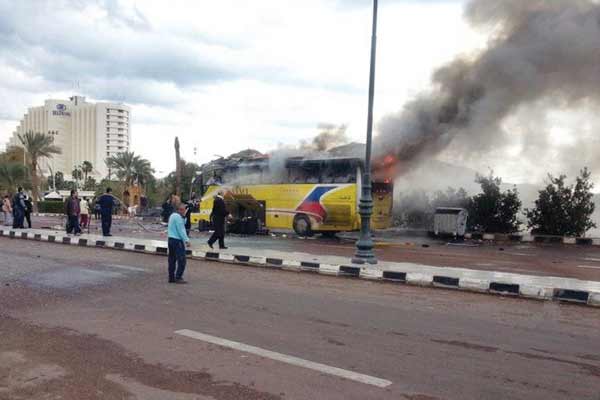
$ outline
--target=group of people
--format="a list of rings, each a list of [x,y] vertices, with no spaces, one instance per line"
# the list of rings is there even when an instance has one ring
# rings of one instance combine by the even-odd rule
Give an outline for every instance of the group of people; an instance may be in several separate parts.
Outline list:
[[[28,228],[32,228],[31,220],[31,216],[33,209],[31,198],[24,192],[22,187],[20,186],[14,196],[5,195],[2,201],[2,211],[4,218],[4,226],[12,226],[13,229],[24,229],[24,224],[27,220]]]
[[[88,228],[90,220],[89,216],[90,212],[90,203],[84,199],[79,199],[77,190],[72,190],[69,197],[65,202],[65,214],[67,218],[66,230],[67,234],[79,235],[83,228]],[[112,194],[112,190],[109,186],[104,194],[98,197],[95,203],[94,209],[100,216],[103,236],[112,236],[111,232],[113,208],[119,204],[118,199]]]

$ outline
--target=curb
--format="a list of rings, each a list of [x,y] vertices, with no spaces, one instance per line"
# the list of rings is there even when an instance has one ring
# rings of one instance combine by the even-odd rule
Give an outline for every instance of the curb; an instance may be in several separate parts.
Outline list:
[[[569,245],[592,246],[596,246],[600,245],[600,238],[570,237],[543,235],[534,235],[508,234],[510,235],[502,234],[496,234],[466,233],[464,237],[466,239],[490,241],[505,241],[526,243],[549,244],[562,244]]]
[[[226,254],[213,251],[208,252],[187,250],[188,257],[192,259],[241,265],[320,274],[325,275],[411,285],[468,291],[473,292],[540,300],[551,300],[600,307],[600,292],[575,290],[559,287],[543,287],[527,284],[460,277],[449,275],[436,275],[425,273],[377,270],[351,265],[334,265],[315,262],[288,260],[283,259],[239,254]],[[31,240],[84,247],[102,248],[164,256],[168,255],[168,248],[161,246],[148,246],[142,243],[128,243],[117,240],[92,240],[60,234],[47,234],[9,229],[0,229],[0,237]]]

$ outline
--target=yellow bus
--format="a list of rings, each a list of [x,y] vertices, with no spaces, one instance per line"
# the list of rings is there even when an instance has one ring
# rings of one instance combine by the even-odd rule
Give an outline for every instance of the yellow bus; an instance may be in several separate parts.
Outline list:
[[[196,184],[202,195],[198,213],[192,213],[192,224],[198,224],[201,230],[209,228],[213,199],[218,191],[223,191],[228,209],[234,216],[230,230],[236,232],[249,233],[262,228],[273,230],[294,230],[299,236],[310,236],[316,233],[331,234],[342,231],[352,231],[360,229],[360,216],[358,212],[358,203],[360,198],[363,161],[357,158],[333,158],[321,159],[287,158],[282,166],[273,168],[274,161],[266,159],[217,163],[203,171]],[[373,182],[373,206],[372,226],[375,230],[391,227],[393,186],[388,182]],[[237,229],[232,227],[238,223]]]

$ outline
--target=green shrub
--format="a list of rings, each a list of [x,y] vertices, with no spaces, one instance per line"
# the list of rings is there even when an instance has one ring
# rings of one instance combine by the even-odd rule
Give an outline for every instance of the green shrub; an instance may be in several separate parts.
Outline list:
[[[58,200],[44,200],[46,201],[42,201],[38,202],[38,207],[39,213],[49,213],[64,214],[64,204],[62,201]]]

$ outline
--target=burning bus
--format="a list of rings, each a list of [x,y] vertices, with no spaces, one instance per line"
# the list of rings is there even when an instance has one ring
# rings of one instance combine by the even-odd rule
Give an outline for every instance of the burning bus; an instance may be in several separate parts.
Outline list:
[[[290,157],[277,164],[266,155],[242,159],[221,159],[206,165],[196,181],[195,188],[201,195],[199,212],[192,214],[192,223],[197,224],[201,230],[209,229],[213,198],[219,190],[223,191],[227,206],[233,217],[229,225],[230,232],[253,233],[262,229],[293,229],[299,236],[310,236],[316,233],[331,235],[337,232],[359,230],[360,218],[358,212],[364,161],[358,158],[342,157],[318,158]],[[390,227],[392,222],[393,183],[383,180],[373,182],[373,210],[372,225],[374,229],[384,229]]]

